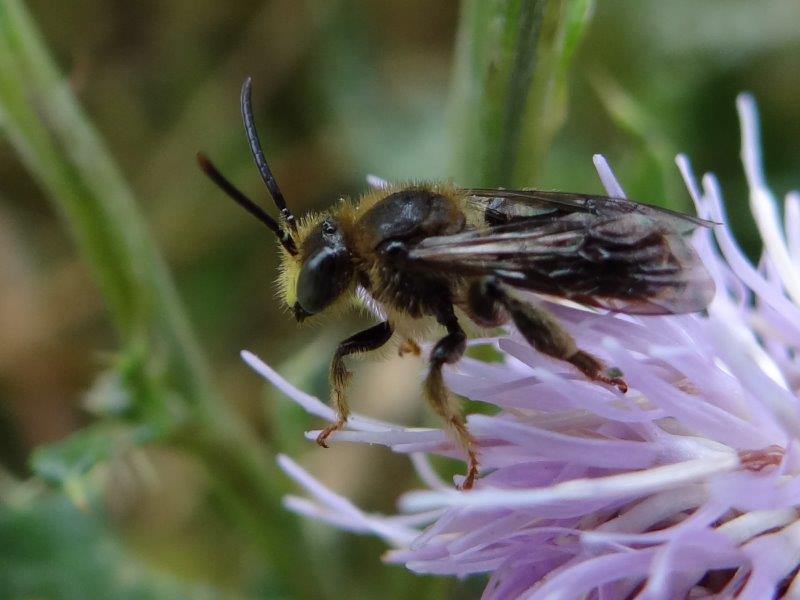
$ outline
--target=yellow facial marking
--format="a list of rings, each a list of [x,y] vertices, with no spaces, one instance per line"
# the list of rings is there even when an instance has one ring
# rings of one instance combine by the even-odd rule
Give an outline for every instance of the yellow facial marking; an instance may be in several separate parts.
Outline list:
[[[293,235],[298,248],[301,254],[296,256],[291,255],[279,245],[281,260],[277,282],[278,293],[289,309],[293,308],[297,300],[297,283],[300,271],[302,267],[302,244],[308,235],[323,219],[327,217],[329,213],[310,213],[299,219],[297,233]]]

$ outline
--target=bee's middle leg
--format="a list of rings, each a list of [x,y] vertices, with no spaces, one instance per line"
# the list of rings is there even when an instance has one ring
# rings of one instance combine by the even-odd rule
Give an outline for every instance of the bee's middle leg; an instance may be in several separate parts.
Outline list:
[[[493,278],[489,277],[473,283],[468,294],[469,309],[477,315],[490,315],[496,312],[499,305],[507,312],[526,341],[536,350],[555,358],[569,362],[590,379],[615,386],[623,393],[627,391],[627,385],[622,378],[607,375],[603,363],[592,355],[578,348],[573,338],[548,311],[516,298],[507,286]]]
[[[474,440],[460,414],[459,408],[454,398],[444,383],[442,372],[443,365],[457,362],[463,355],[466,349],[466,334],[460,326],[451,306],[438,317],[439,322],[447,328],[447,334],[436,343],[431,352],[429,372],[424,383],[424,391],[426,398],[436,412],[444,421],[468,456],[468,469],[466,477],[461,486],[464,491],[472,487],[478,472],[478,463]]]
[[[330,378],[332,389],[332,402],[337,412],[337,421],[323,429],[315,440],[321,447],[327,447],[327,440],[333,432],[343,429],[350,414],[345,392],[352,374],[346,367],[344,360],[350,354],[366,352],[380,348],[390,339],[393,333],[393,329],[390,323],[386,321],[373,326],[350,337],[340,343],[333,357],[330,368]]]

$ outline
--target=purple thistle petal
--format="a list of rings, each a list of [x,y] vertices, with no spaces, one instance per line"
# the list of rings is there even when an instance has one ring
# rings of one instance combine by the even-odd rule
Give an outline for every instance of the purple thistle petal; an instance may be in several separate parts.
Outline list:
[[[794,191],[787,194],[785,198],[785,223],[784,225],[788,248],[792,263],[796,265],[800,263],[800,193]]]
[[[665,598],[680,597],[769,598],[788,587],[787,597],[800,597],[800,444],[800,234],[800,194],[787,194],[783,222],[764,175],[754,101],[744,94],[737,101],[742,127],[742,159],[750,191],[751,210],[766,248],[757,267],[749,262],[730,232],[719,185],[713,175],[705,175],[700,186],[685,155],[675,159],[698,214],[718,224],[696,229],[691,239],[718,291],[704,314],[648,317],[608,313],[529,295],[530,300],[552,311],[581,347],[622,372],[630,388],[627,394],[586,380],[573,366],[537,353],[511,326],[505,335],[470,340],[470,346],[491,345],[504,355],[503,362],[489,364],[468,358],[445,369],[445,380],[455,393],[498,407],[495,415],[472,414],[467,421],[478,442],[482,472],[473,490],[462,493],[436,475],[427,454],[465,458],[443,430],[404,427],[354,414],[335,440],[381,445],[409,456],[425,489],[406,493],[399,499],[400,516],[371,515],[329,490],[287,457],[279,457],[280,465],[310,497],[287,496],[286,508],[342,529],[379,536],[394,548],[384,558],[416,572],[462,577],[477,573],[491,574],[482,598],[495,600],[517,598]],[[336,415],[326,404],[292,386],[251,353],[241,353],[250,366],[308,412],[332,422]],[[592,158],[608,195],[624,198],[625,192],[601,154]],[[377,316],[385,311],[362,289],[361,302]],[[372,177],[369,184],[385,188],[386,182]]]
[[[593,162],[603,185],[607,192],[608,196],[616,198],[627,198],[624,190],[613,173],[604,156],[596,153],[593,157]]]
[[[707,478],[712,475],[732,470],[739,466],[739,461],[735,454],[721,454],[714,456],[644,470],[605,477],[578,479],[556,484],[544,489],[517,490],[479,489],[466,494],[455,491],[438,492],[434,491],[421,491],[408,493],[400,499],[400,507],[411,512],[449,506],[458,506],[486,510],[498,507],[515,508],[574,502],[578,503],[603,499],[634,498]]]
[[[640,580],[645,577],[656,551],[652,549],[647,549],[620,553],[609,554],[593,558],[587,558],[556,570],[541,585],[537,585],[518,597],[528,600],[574,600],[606,583],[631,578]]]
[[[767,186],[764,175],[761,153],[761,145],[756,104],[752,96],[748,94],[741,94],[737,99],[737,107],[741,124],[742,142],[742,161],[750,190],[750,205],[766,251],[770,255],[781,275],[782,280],[788,294],[795,304],[800,304],[800,271],[790,258],[784,238],[776,199]]]
[[[410,458],[416,472],[420,479],[428,488],[442,490],[449,489],[449,487],[439,476],[433,468],[426,454],[422,453],[411,453]]]
[[[641,599],[681,598],[686,597],[689,592],[708,570],[717,569],[734,568],[747,563],[747,557],[727,537],[709,529],[700,529],[692,531],[684,531],[659,548],[650,566],[650,574],[647,584],[640,594]]]
[[[763,301],[768,303],[777,310],[795,318],[795,323],[800,323],[800,309],[788,299],[769,286],[754,267],[750,264],[732,237],[724,210],[719,185],[714,177],[706,174],[703,179],[704,190],[710,206],[712,218],[723,223],[724,227],[715,227],[715,234],[722,253],[736,275],[746,285]]]
[[[471,431],[480,437],[498,438],[516,445],[523,446],[529,455],[580,464],[610,468],[633,469],[645,468],[654,464],[658,454],[658,448],[649,443],[618,440],[592,439],[546,431],[507,418],[473,415],[469,421]]]
[[[752,570],[746,585],[739,596],[741,600],[754,600],[772,597],[779,583],[795,569],[800,561],[800,522],[797,521],[777,532],[764,535],[745,544],[742,549],[752,562]]]
[[[371,516],[364,513],[345,498],[330,491],[287,456],[281,454],[278,458],[279,466],[293,479],[317,499],[319,510],[318,515],[326,514],[329,521],[333,523],[339,523],[346,522],[350,524],[349,530],[373,533],[393,544],[400,545],[408,544],[418,535],[416,530],[390,521],[379,516]],[[287,508],[308,513],[312,503],[298,501],[290,496],[287,502]]]

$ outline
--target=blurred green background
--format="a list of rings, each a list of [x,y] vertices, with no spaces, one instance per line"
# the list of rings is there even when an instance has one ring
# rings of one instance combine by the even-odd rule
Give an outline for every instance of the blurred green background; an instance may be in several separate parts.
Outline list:
[[[691,210],[672,160],[677,151],[687,152],[698,171],[714,170],[721,178],[737,236],[754,258],[760,248],[748,214],[734,99],[741,90],[753,91],[761,109],[768,178],[779,195],[800,183],[800,4],[792,0],[758,2],[741,0],[550,2],[594,10],[565,78],[570,102],[539,103],[549,111],[508,130],[521,144],[516,167],[493,148],[494,168],[474,169],[484,145],[472,129],[464,73],[453,75],[457,32],[461,30],[460,65],[464,67],[473,24],[490,31],[497,23],[480,14],[514,2],[421,0],[179,1],[144,2],[0,0],[0,211],[0,598],[470,597],[479,595],[483,580],[456,582],[416,576],[380,562],[383,544],[291,518],[280,506],[280,496],[292,486],[273,465],[276,452],[290,453],[327,484],[369,510],[389,512],[399,492],[420,484],[406,461],[380,449],[337,445],[324,452],[303,438],[303,431],[320,426],[263,384],[238,358],[239,349],[251,349],[305,390],[327,398],[326,365],[337,341],[365,323],[358,319],[301,330],[275,300],[276,251],[264,229],[221,195],[196,169],[195,152],[204,149],[248,194],[265,198],[239,123],[238,93],[244,76],[253,75],[256,114],[272,168],[296,214],[327,205],[342,195],[358,195],[369,172],[392,181],[452,177],[465,184],[526,185],[585,192],[601,192],[591,161],[592,153],[605,153],[631,198]],[[410,424],[429,421],[415,384],[423,363],[408,358],[359,367],[351,402],[357,411]],[[174,277],[181,302],[175,301],[159,257],[149,254],[148,229]],[[47,49],[67,82],[65,90],[47,93],[61,76],[50,68]],[[117,248],[127,246],[145,257],[139,264]],[[111,206],[109,216],[95,210],[89,199]],[[553,109],[567,109],[562,126]],[[394,392],[373,397],[377,385]]]

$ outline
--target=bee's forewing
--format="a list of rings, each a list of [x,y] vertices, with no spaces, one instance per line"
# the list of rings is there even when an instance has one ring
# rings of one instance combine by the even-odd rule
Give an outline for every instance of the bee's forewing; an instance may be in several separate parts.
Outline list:
[[[686,233],[699,226],[714,226],[713,222],[664,208],[636,202],[627,199],[585,194],[540,190],[468,189],[463,192],[475,207],[488,213],[512,219],[534,217],[546,214],[557,213],[584,212],[594,214],[600,217],[634,213],[643,215],[668,226],[677,233]]]
[[[677,314],[703,310],[713,298],[715,285],[685,236],[693,227],[710,224],[703,220],[618,199],[527,191],[492,191],[483,191],[470,190],[469,196],[472,203],[484,203],[487,211],[485,227],[480,226],[456,235],[427,238],[411,249],[410,258],[424,267],[475,276],[492,275],[517,288],[568,298],[585,304],[633,314]]]

